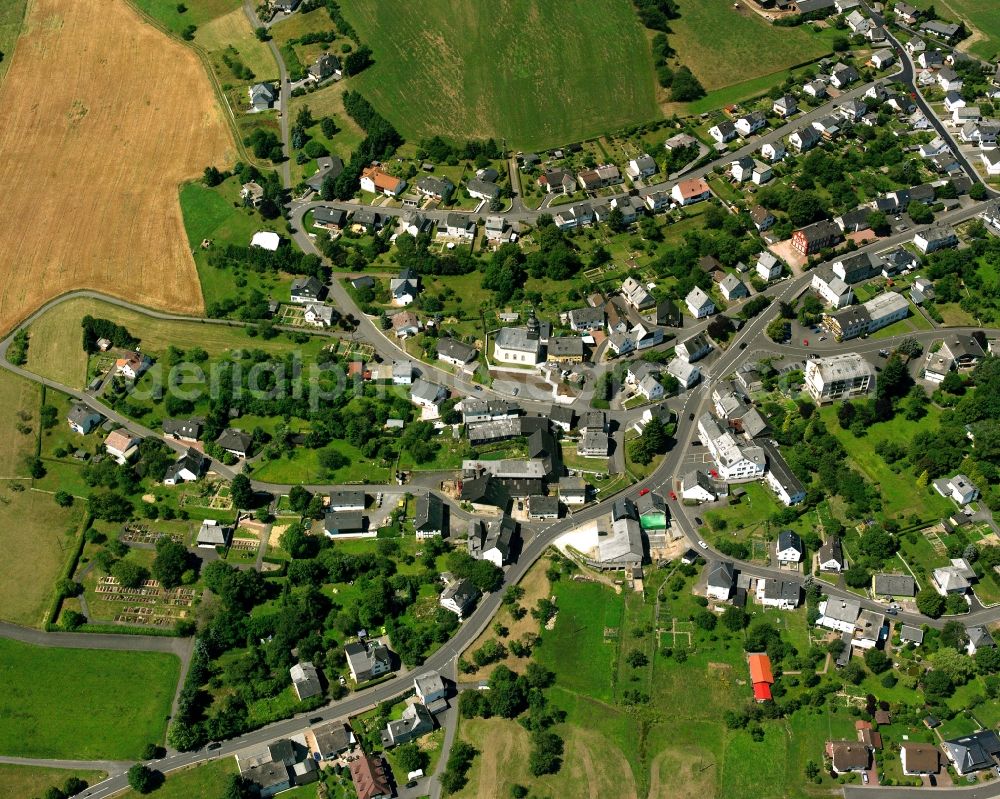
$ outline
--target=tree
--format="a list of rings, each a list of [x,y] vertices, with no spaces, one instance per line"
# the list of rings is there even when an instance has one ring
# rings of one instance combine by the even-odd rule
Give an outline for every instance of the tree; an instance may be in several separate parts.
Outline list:
[[[941,631],[940,638],[940,645],[943,647],[949,647],[957,650],[964,649],[968,640],[964,624],[956,620],[951,620],[946,622]]]
[[[914,223],[918,225],[930,224],[934,220],[934,215],[930,208],[924,203],[917,201],[913,201],[908,206],[907,210],[908,214]]]
[[[638,650],[631,650],[625,658],[627,664],[633,668],[640,668],[648,665],[648,657],[642,652]]]
[[[854,685],[859,685],[865,676],[865,671],[863,666],[856,660],[852,660],[843,668],[842,675],[846,681]]]
[[[122,587],[134,589],[140,587],[147,578],[148,580],[149,573],[146,568],[134,561],[122,559],[118,561],[112,566],[111,573]]]
[[[563,740],[560,736],[550,730],[535,730],[532,734],[532,750],[529,756],[529,769],[534,777],[557,772],[561,766],[561,760],[564,748]]]
[[[927,587],[920,590],[916,597],[916,603],[918,608],[921,613],[932,618],[938,618],[944,610],[945,600],[935,589]]]
[[[248,476],[241,473],[235,476],[231,483],[231,496],[234,508],[238,509],[249,509],[252,505],[254,493]]]
[[[935,671],[946,674],[955,685],[964,684],[972,675],[974,671],[974,661],[966,655],[950,647],[942,647],[929,657]]]
[[[62,623],[65,629],[72,631],[78,629],[87,622],[87,618],[81,613],[71,610],[63,611],[62,618]]]
[[[54,499],[57,504],[62,507],[69,507],[73,505],[74,501],[73,495],[66,491],[60,490],[55,493]]]
[[[189,555],[186,547],[181,543],[165,536],[159,539],[156,544],[156,555],[151,567],[152,574],[165,588],[170,589],[181,585],[184,572],[189,568]]]
[[[745,628],[748,622],[749,617],[743,609],[735,605],[727,605],[722,613],[721,620],[722,625],[732,632],[738,632]]]
[[[687,66],[682,66],[674,73],[671,85],[671,100],[674,102],[689,102],[705,96],[705,91],[703,87]]]
[[[890,660],[886,654],[881,650],[872,648],[867,650],[864,656],[865,663],[874,674],[879,674],[888,670],[892,665]]]
[[[425,769],[429,763],[429,758],[428,754],[420,749],[415,742],[411,742],[402,745],[395,750],[395,756],[403,772],[411,772]]]
[[[971,186],[969,193],[970,198],[976,201],[981,201],[987,199],[987,188],[981,183],[976,182]]]
[[[975,651],[974,659],[977,670],[980,674],[992,674],[1000,670],[1000,648],[992,647],[980,647]]]
[[[151,792],[157,786],[157,780],[153,771],[143,764],[137,763],[130,768],[127,774],[129,786],[138,793],[143,794]]]

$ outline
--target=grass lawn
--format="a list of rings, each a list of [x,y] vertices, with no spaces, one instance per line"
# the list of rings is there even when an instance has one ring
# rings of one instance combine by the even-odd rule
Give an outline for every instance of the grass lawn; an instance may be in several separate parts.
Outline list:
[[[905,335],[917,331],[924,331],[932,329],[931,323],[911,304],[911,315],[905,319],[900,320],[877,331],[870,337],[873,339],[883,339],[901,335]]]
[[[782,508],[773,494],[759,481],[739,485],[747,493],[738,504],[726,506],[706,512],[703,516],[711,525],[714,520],[724,521],[726,525],[713,535],[716,540],[739,533],[741,539],[764,532],[765,522]]]
[[[74,777],[84,780],[91,785],[101,781],[107,776],[105,772],[97,771],[82,771],[63,769],[0,764],[0,795],[10,797],[19,797],[40,796],[50,786],[63,786],[67,778]]]
[[[8,0],[0,6],[0,51],[4,56],[0,63],[0,80],[2,80],[14,51],[16,41],[20,32],[24,17],[27,0]]]
[[[6,687],[0,698],[0,717],[6,721],[0,728],[0,751],[15,756],[84,759],[136,759],[148,742],[162,743],[170,707],[179,674],[179,660],[173,655],[124,651],[81,650],[38,647],[10,640],[0,640],[0,682]]]
[[[270,297],[288,300],[280,294],[292,277],[258,273],[252,270],[242,270],[238,274],[232,270],[209,266],[207,252],[201,248],[201,242],[208,238],[216,248],[229,244],[246,245],[256,231],[274,228],[280,234],[284,233],[280,224],[266,223],[258,214],[242,206],[239,199],[240,184],[238,178],[232,177],[216,187],[209,188],[199,181],[184,184],[180,191],[180,203],[189,245],[197,267],[206,309],[221,300],[255,289]]]
[[[196,42],[211,52],[213,64],[220,75],[225,75],[228,69],[221,57],[222,52],[228,49],[228,54],[231,59],[240,61],[254,73],[254,80],[278,79],[278,67],[267,44],[257,39],[242,8],[237,6],[230,12],[214,19],[198,28],[195,37]]]
[[[0,441],[3,445],[0,449],[0,477],[6,478],[27,477],[27,471],[23,461],[25,457],[33,454],[39,425],[40,388],[37,384],[4,370],[0,377],[0,406],[6,411],[0,418]]]
[[[772,74],[831,52],[830,36],[816,32],[808,25],[792,28],[774,27],[755,14],[741,7],[736,8],[727,0],[678,0],[680,18],[671,22],[671,43],[677,51],[679,62],[689,67],[707,90],[718,89],[742,81]],[[768,83],[766,89],[783,78]]]
[[[142,350],[155,354],[165,351],[171,345],[184,349],[200,347],[211,356],[221,356],[233,350],[251,347],[271,353],[287,353],[289,349],[288,339],[281,337],[270,340],[249,337],[242,326],[229,326],[193,321],[179,321],[161,320],[98,300],[87,298],[74,298],[55,307],[32,324],[30,331],[36,346],[30,347],[26,368],[39,375],[74,386],[84,386],[88,359],[82,348],[80,320],[86,314],[109,319],[125,326],[142,341]],[[307,344],[303,348],[319,349],[321,339],[314,339],[315,344]]]
[[[376,465],[363,458],[359,450],[344,440],[334,440],[328,446],[336,449],[347,458],[349,464],[333,473],[328,472],[320,467],[318,461],[318,451],[301,447],[297,447],[290,451],[291,457],[270,461],[262,461],[254,467],[253,476],[258,480],[283,484],[328,482],[333,483],[366,482],[388,482],[393,467]]]
[[[973,36],[958,45],[960,49],[967,50],[987,61],[995,61],[1000,52],[1000,20],[994,0],[943,0],[938,7],[938,12],[941,17],[955,22],[964,21],[983,37]],[[931,0],[920,0],[913,5],[924,10],[931,5]]]
[[[819,410],[828,429],[844,446],[853,465],[867,480],[880,487],[883,500],[883,515],[887,517],[917,515],[926,520],[938,520],[954,511],[953,503],[939,495],[931,487],[921,487],[916,484],[916,477],[908,469],[897,475],[873,449],[880,440],[889,439],[906,444],[919,429],[934,429],[941,411],[934,406],[928,406],[928,415],[916,422],[907,421],[901,413],[888,422],[872,424],[864,437],[857,438],[849,431],[841,428],[836,417],[836,405],[830,405]]]
[[[508,148],[532,149],[595,137],[629,124],[658,118],[650,48],[632,6],[627,0],[572,0],[558,4],[526,0],[509,0],[500,11],[486,0],[427,0],[420,4],[399,4],[390,15],[377,0],[364,0],[342,6],[345,15],[373,50],[375,64],[350,82],[411,141],[438,134],[454,139],[505,137]]]
[[[231,775],[238,773],[235,758],[228,757],[214,760],[167,774],[164,784],[154,792],[157,799],[188,799],[192,797],[214,797],[223,795]],[[142,795],[130,789],[116,795],[116,799],[137,799]],[[284,793],[287,798],[292,793]],[[313,796],[316,788],[312,786]]]
[[[0,619],[27,626],[39,626],[45,621],[44,616],[54,595],[56,581],[74,546],[84,511],[80,502],[70,508],[59,508],[50,494],[32,490],[17,492],[9,491],[9,485],[1,485],[0,493],[0,541],[3,545],[6,567],[0,566]]]
[[[183,4],[188,9],[183,13],[178,12],[179,3],[175,0],[132,0],[134,5],[174,33],[178,35],[189,25],[200,26],[241,6],[239,0],[186,0]]]

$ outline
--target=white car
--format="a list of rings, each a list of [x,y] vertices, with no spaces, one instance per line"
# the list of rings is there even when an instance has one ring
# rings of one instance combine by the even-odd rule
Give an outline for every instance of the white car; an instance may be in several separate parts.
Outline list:
[[[699,546],[704,549],[705,549],[709,548],[706,542],[702,540],[699,540]]]

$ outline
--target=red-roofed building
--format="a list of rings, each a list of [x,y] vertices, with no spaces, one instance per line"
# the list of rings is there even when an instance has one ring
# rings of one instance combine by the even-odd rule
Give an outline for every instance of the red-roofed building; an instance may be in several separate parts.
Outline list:
[[[772,696],[770,686],[766,683],[753,683],[753,690],[755,701],[759,702],[763,702],[772,700]]]
[[[753,689],[754,697],[757,702],[764,702],[772,699],[770,686],[774,683],[773,673],[769,658],[766,654],[751,654],[748,658],[748,662]]]
[[[398,196],[406,186],[406,181],[388,174],[380,166],[374,165],[363,170],[360,182],[361,189],[367,192],[389,196]]]
[[[682,205],[690,204],[711,198],[711,191],[706,181],[702,178],[694,178],[678,182],[673,188],[671,192],[672,198],[678,203]]]

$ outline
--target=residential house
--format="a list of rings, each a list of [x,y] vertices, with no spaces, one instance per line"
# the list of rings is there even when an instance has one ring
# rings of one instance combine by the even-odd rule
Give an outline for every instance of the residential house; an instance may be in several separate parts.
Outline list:
[[[151,367],[152,361],[149,357],[142,353],[135,351],[123,358],[116,359],[115,367],[117,372],[127,380],[132,381],[136,380],[146,371]]]
[[[801,537],[793,531],[789,530],[780,531],[776,547],[776,553],[780,564],[797,563],[801,562],[804,556],[805,550]]]
[[[475,178],[467,181],[466,188],[471,198],[490,201],[500,198],[500,187],[496,184],[492,182]]]
[[[323,690],[318,670],[311,662],[303,661],[292,666],[290,672],[293,688],[299,701],[303,701],[312,697],[322,694]]]
[[[497,242],[505,239],[513,241],[515,234],[513,233],[508,234],[508,224],[504,217],[496,215],[491,215],[486,218],[484,229],[487,239],[492,242]]]
[[[477,360],[479,353],[476,348],[450,337],[441,337],[436,344],[437,359],[461,368]]]
[[[856,353],[844,353],[823,358],[807,359],[804,376],[806,389],[812,398],[820,404],[841,399],[848,399],[873,393],[876,385],[876,373],[873,366],[860,355]]]
[[[910,776],[937,775],[940,771],[941,752],[934,744],[905,742],[900,745],[900,758],[903,774]]]
[[[826,746],[826,754],[830,759],[832,772],[839,775],[855,772],[867,771],[871,763],[871,751],[859,741],[841,741],[827,741]]]
[[[325,288],[321,282],[314,277],[310,276],[293,279],[290,289],[290,299],[292,303],[302,304],[313,303],[321,299],[325,292]]]
[[[657,165],[655,159],[647,153],[644,153],[630,160],[626,171],[629,176],[634,179],[649,177],[657,172]]]
[[[587,485],[585,480],[581,477],[561,477],[558,484],[559,497],[562,502],[568,506],[575,506],[585,504],[586,502]]]
[[[366,682],[392,671],[392,654],[386,645],[376,640],[366,640],[350,643],[345,646],[345,654],[349,671],[353,680],[357,683]]]
[[[711,341],[705,333],[697,333],[683,340],[676,345],[675,352],[678,356],[689,362],[694,362],[701,359],[710,353],[713,347]]]
[[[814,99],[824,99],[827,95],[826,83],[821,80],[817,79],[812,81],[805,83],[802,88],[803,93]]]
[[[787,151],[781,141],[767,142],[762,146],[760,151],[763,159],[772,164],[776,163],[784,159]]]
[[[433,712],[447,707],[447,688],[443,679],[437,672],[431,671],[417,675],[414,679],[414,687],[416,698]]]
[[[707,598],[725,601],[730,598],[735,582],[735,571],[732,563],[727,561],[711,561],[706,566],[705,570],[707,574],[706,589]]]
[[[329,539],[375,538],[377,534],[377,530],[369,527],[367,517],[358,512],[337,512],[328,510],[324,516],[323,532]]]
[[[719,478],[729,482],[742,482],[762,478],[766,468],[766,457],[762,448],[754,445],[740,445],[731,431],[722,429],[712,415],[706,412],[699,419],[698,424],[699,438],[706,447],[714,460]]]
[[[420,328],[419,320],[416,314],[411,311],[402,311],[390,316],[391,326],[397,338],[405,338],[415,335],[419,332]]]
[[[795,130],[788,138],[788,142],[791,149],[797,153],[802,153],[807,151],[819,144],[822,138],[820,131],[810,125]]]
[[[701,378],[700,369],[681,357],[675,357],[667,364],[666,372],[677,380],[681,387],[688,389],[692,388]],[[651,376],[647,376],[640,382],[639,389],[647,399],[653,400],[664,397],[665,392],[662,385]]]
[[[621,289],[622,295],[628,304],[637,310],[645,310],[655,306],[655,300],[644,285],[639,281],[631,277],[627,277],[623,283]]]
[[[806,497],[805,487],[793,472],[776,447],[767,440],[761,439],[760,446],[764,451],[767,459],[768,469],[764,476],[766,482],[786,507],[801,503]]]
[[[846,121],[853,123],[860,121],[868,111],[868,107],[864,101],[857,98],[853,98],[837,106],[837,114]]]
[[[714,485],[708,476],[700,470],[692,470],[684,475],[681,481],[681,498],[687,500],[693,500],[701,502],[710,502],[716,499],[717,493]]]
[[[697,319],[703,318],[716,312],[714,303],[711,299],[701,288],[696,286],[689,293],[685,298],[685,302],[691,315]]]
[[[766,116],[763,112],[758,110],[739,116],[734,125],[737,132],[740,136],[745,138],[759,131],[767,126]]]
[[[954,41],[961,29],[961,25],[956,23],[950,23],[935,19],[922,21],[919,26],[920,33],[929,34],[948,42]]]
[[[984,167],[987,173],[990,177],[1000,176],[1000,150],[994,149],[984,151],[979,154]]]
[[[773,101],[772,108],[773,112],[783,118],[786,118],[796,113],[798,109],[797,99],[792,94],[785,94]]]
[[[783,269],[783,263],[772,253],[765,250],[759,256],[755,268],[758,275],[762,280],[769,282],[778,278],[782,275]]]
[[[445,531],[444,512],[444,505],[441,499],[435,494],[428,492],[417,497],[414,517],[415,539],[420,540],[443,536]]]
[[[391,776],[391,770],[380,755],[363,754],[349,762],[349,771],[358,799],[388,799],[393,796]]]
[[[613,520],[609,535],[599,537],[597,545],[586,559],[587,564],[600,570],[629,570],[640,567],[645,555],[645,551],[640,523],[635,517],[621,517]]]
[[[322,53],[308,69],[309,76],[317,83],[332,77],[339,79],[343,76],[340,60],[334,55],[327,53]]]
[[[884,69],[892,65],[895,61],[895,56],[892,50],[887,48],[875,51],[869,59],[870,63],[877,69]]]
[[[793,610],[799,605],[801,594],[801,585],[795,581],[772,578],[763,578],[758,580],[757,585],[756,596],[758,603],[765,607],[773,607],[783,610]]]
[[[251,181],[241,185],[240,197],[247,206],[258,207],[264,198],[264,190],[257,182]]]
[[[951,558],[951,565],[934,569],[932,576],[933,584],[938,593],[944,596],[953,593],[963,595],[967,593],[972,583],[976,578],[975,572],[965,559],[958,558]]]
[[[336,179],[343,171],[343,160],[338,156],[323,156],[316,159],[317,165],[317,171],[306,180],[307,186],[315,192],[322,192],[324,182],[328,179]],[[314,212],[314,226],[317,225],[317,216]],[[328,212],[335,212],[335,209],[324,209]],[[345,212],[340,212],[341,217],[346,217]],[[321,222],[323,214],[319,215]],[[341,227],[342,223],[336,226]]]
[[[861,610],[860,600],[856,598],[845,598],[830,597],[818,604],[819,617],[815,624],[837,632],[847,633],[853,636]]]
[[[412,402],[420,407],[430,409],[437,409],[448,397],[448,390],[444,387],[421,378],[419,378],[412,382],[410,393],[410,398]]]
[[[836,259],[832,267],[834,274],[848,284],[855,284],[869,279],[877,275],[879,271],[870,254],[866,252],[856,252]]]
[[[987,769],[995,769],[998,765],[998,757],[1000,757],[1000,739],[994,730],[981,730],[972,734],[953,739],[943,741],[941,747],[958,774],[963,776]]]
[[[759,232],[763,232],[771,228],[777,221],[775,216],[768,210],[760,205],[756,205],[750,210],[750,215],[755,227]]]
[[[683,205],[689,205],[700,201],[709,199],[711,196],[711,191],[706,181],[702,178],[692,178],[694,179],[683,180],[674,185],[671,191],[671,195],[678,204]]]
[[[468,215],[457,213],[449,212],[443,221],[439,223],[438,230],[439,235],[443,235],[451,238],[471,240],[475,239],[476,229],[476,223]]]
[[[135,436],[125,428],[119,428],[108,435],[104,443],[105,449],[108,455],[120,465],[124,465],[137,455],[141,438]]]
[[[247,458],[251,453],[253,440],[250,435],[237,429],[228,428],[216,439],[216,443],[220,448],[238,458]]]
[[[843,89],[860,79],[857,71],[853,66],[842,64],[838,64],[832,71],[830,77],[830,84],[839,89]]]
[[[952,499],[960,506],[964,506],[978,499],[980,495],[979,490],[966,475],[959,473],[950,478],[940,478],[933,481],[934,488],[943,497]]]
[[[529,518],[533,520],[554,520],[559,518],[560,512],[559,498],[540,495],[528,496],[527,505]]]
[[[875,595],[886,597],[913,597],[916,593],[916,585],[912,576],[900,574],[888,574],[880,573],[873,576],[872,590]]]
[[[845,569],[845,563],[841,539],[836,537],[831,537],[823,543],[818,552],[818,565],[821,571],[839,573]]]
[[[319,304],[310,304],[305,306],[302,317],[305,322],[316,327],[330,327],[334,322],[335,309],[331,306]]]
[[[822,220],[795,231],[792,237],[792,246],[804,255],[810,255],[840,243],[843,239],[843,235],[839,227],[832,220]]]
[[[914,25],[918,20],[918,12],[916,8],[908,3],[904,2],[896,2],[893,6],[893,14],[897,20],[907,25]]]
[[[951,91],[961,92],[964,84],[962,79],[954,69],[946,66],[937,72],[937,81],[941,89],[946,92]]]
[[[757,185],[762,185],[772,179],[773,175],[772,169],[769,165],[758,160],[754,160],[754,164],[751,177],[752,182]]]
[[[470,555],[478,560],[488,560],[498,567],[504,566],[509,560],[517,528],[516,522],[504,513],[500,518],[489,520],[474,519],[471,523],[468,539],[468,550]]]
[[[177,461],[168,468],[164,475],[163,481],[165,485],[171,486],[198,480],[207,468],[208,460],[201,452],[189,447],[184,454],[179,457]]]
[[[749,296],[749,291],[744,283],[733,274],[727,274],[718,284],[720,292],[727,301],[733,301],[745,298]]]
[[[382,746],[387,749],[413,741],[432,731],[435,725],[433,715],[424,705],[418,702],[414,702],[406,705],[399,720],[390,720],[380,734]]]
[[[454,613],[460,618],[464,618],[467,613],[474,607],[480,595],[480,591],[469,580],[459,579],[448,583],[438,599],[441,607]]]
[[[966,631],[967,643],[966,648],[967,654],[971,657],[980,649],[991,649],[996,648],[996,643],[987,628],[981,625],[967,626]]]
[[[645,320],[651,324],[659,326],[665,326],[680,327],[682,324],[682,313],[680,309],[674,301],[668,298],[664,300],[657,302],[656,307],[644,316]]]
[[[363,169],[360,181],[360,188],[364,191],[375,194],[380,194],[392,197],[398,197],[406,187],[406,181],[396,177],[383,170],[380,165],[373,165]]]
[[[443,202],[447,202],[453,193],[455,188],[455,184],[445,176],[439,177],[427,175],[420,178],[416,181],[414,188],[418,194]]]
[[[603,330],[605,323],[605,314],[604,305],[602,304],[596,307],[589,307],[578,308],[570,311],[568,315],[569,324],[572,330],[579,332],[586,332]]]
[[[939,224],[934,224],[914,234],[913,243],[922,253],[927,254],[943,249],[957,246],[959,242],[957,235],[954,229],[947,225]]]
[[[258,83],[250,86],[248,89],[250,108],[250,112],[259,112],[268,110],[273,108],[278,96],[278,92],[270,83]]]
[[[548,193],[570,194],[576,189],[576,178],[571,173],[560,169],[547,171],[537,179],[537,184]]]
[[[736,127],[732,122],[727,121],[723,121],[712,127],[708,130],[708,134],[719,144],[727,143],[735,139],[738,134]]]
[[[345,227],[347,220],[347,214],[344,210],[328,207],[318,207],[313,210],[313,227],[325,230],[332,231],[340,230]],[[365,276],[372,282],[374,286],[374,279],[369,276]]]
[[[314,752],[317,752],[323,761],[332,761],[338,759],[340,755],[350,750],[356,742],[355,736],[349,727],[341,721],[335,721],[311,729],[311,737],[315,742]]]
[[[743,182],[751,178],[754,166],[754,160],[748,156],[744,156],[739,159],[731,162],[730,171],[734,181]]]
[[[644,199],[645,204],[648,210],[652,212],[658,212],[666,210],[670,207],[672,200],[671,195],[664,191],[656,191],[646,195]]]
[[[567,230],[587,226],[593,224],[595,217],[593,207],[587,203],[576,203],[555,214],[554,221],[557,227],[562,230]]]
[[[835,275],[832,267],[819,267],[813,274],[810,286],[821,298],[827,304],[836,310],[851,304],[854,299],[853,289],[841,278]]]

